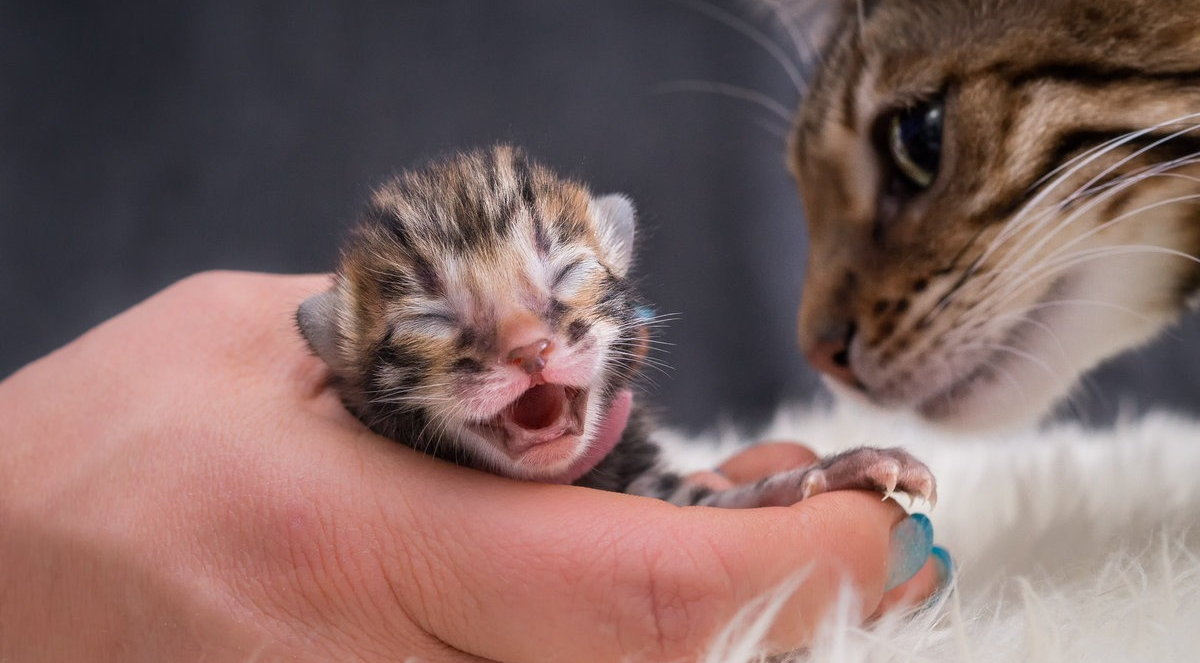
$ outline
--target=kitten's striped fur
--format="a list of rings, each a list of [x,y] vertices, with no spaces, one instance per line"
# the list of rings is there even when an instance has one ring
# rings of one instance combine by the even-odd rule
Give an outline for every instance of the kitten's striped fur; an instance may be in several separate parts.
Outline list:
[[[1112,355],[1162,331],[1200,293],[1200,165],[1200,5],[1191,0],[827,0],[820,23],[828,28],[819,41],[820,64],[797,114],[790,154],[809,222],[810,258],[800,319],[801,345],[838,388],[881,405],[913,409],[933,420],[950,424],[987,425],[1039,416],[1067,393],[1080,374]],[[925,187],[906,177],[892,144],[913,138],[890,129],[932,103],[944,104],[937,173]],[[772,2],[783,14],[815,3]]]
[[[622,196],[593,196],[582,184],[560,178],[509,146],[457,155],[393,179],[375,193],[343,253],[333,289],[303,303],[297,320],[312,348],[327,362],[348,408],[377,433],[453,462],[516,478],[576,484],[662,498],[675,503],[735,507],[790,503],[821,491],[847,488],[898,490],[931,500],[936,498],[933,478],[923,465],[900,450],[860,449],[741,488],[715,493],[660,467],[647,420],[628,390],[640,365],[648,361],[650,318],[641,312],[627,272],[633,259],[634,214],[630,202]]]

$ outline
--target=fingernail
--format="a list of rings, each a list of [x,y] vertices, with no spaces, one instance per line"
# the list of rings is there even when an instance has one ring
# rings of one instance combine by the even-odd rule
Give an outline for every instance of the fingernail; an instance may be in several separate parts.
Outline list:
[[[912,578],[924,565],[932,552],[933,530],[930,520],[923,514],[913,514],[896,525],[893,529],[891,535],[888,565],[888,578],[884,591],[889,591]]]
[[[955,565],[949,551],[940,546],[934,546],[931,551],[931,555],[933,558],[938,575],[938,585],[939,591],[943,590],[948,587],[954,576]]]

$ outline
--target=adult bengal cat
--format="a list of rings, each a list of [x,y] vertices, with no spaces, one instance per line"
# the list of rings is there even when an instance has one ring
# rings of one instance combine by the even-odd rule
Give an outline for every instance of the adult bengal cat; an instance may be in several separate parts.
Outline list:
[[[814,41],[820,63],[798,112],[789,156],[810,223],[810,258],[800,318],[800,345],[836,388],[882,406],[914,410],[928,419],[950,425],[989,425],[1038,417],[1067,394],[1080,375],[1103,360],[1160,333],[1200,296],[1200,131],[1200,4],[1192,0],[854,0],[813,3],[772,2],[791,24],[822,25]]]

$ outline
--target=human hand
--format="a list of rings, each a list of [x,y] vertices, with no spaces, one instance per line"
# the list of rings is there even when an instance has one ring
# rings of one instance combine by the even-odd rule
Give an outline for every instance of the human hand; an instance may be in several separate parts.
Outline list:
[[[860,592],[864,617],[898,596],[928,596],[936,583],[928,568],[886,596],[890,530],[905,517],[898,507],[867,493],[826,493],[791,507],[744,510],[683,509],[648,499],[565,486],[519,482],[449,465],[373,435],[347,413],[326,385],[325,367],[307,352],[290,319],[300,300],[328,286],[324,278],[221,273],[189,278],[0,383],[0,653],[0,660],[183,661],[209,660],[466,661],[600,661],[692,659],[743,605],[809,568],[808,579],[781,613],[770,640],[782,649],[804,644],[846,580]]]

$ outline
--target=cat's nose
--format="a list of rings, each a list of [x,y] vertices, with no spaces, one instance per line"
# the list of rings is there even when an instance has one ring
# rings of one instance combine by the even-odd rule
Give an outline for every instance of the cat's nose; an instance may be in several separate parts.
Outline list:
[[[518,366],[530,376],[540,372],[545,368],[552,343],[549,339],[542,338],[526,345],[512,349],[507,356],[510,363]]]
[[[811,364],[819,371],[845,385],[854,388],[861,388],[861,384],[854,372],[850,356],[850,346],[857,332],[857,327],[853,322],[828,327],[816,336],[813,342],[809,343],[804,349],[806,356]]]

